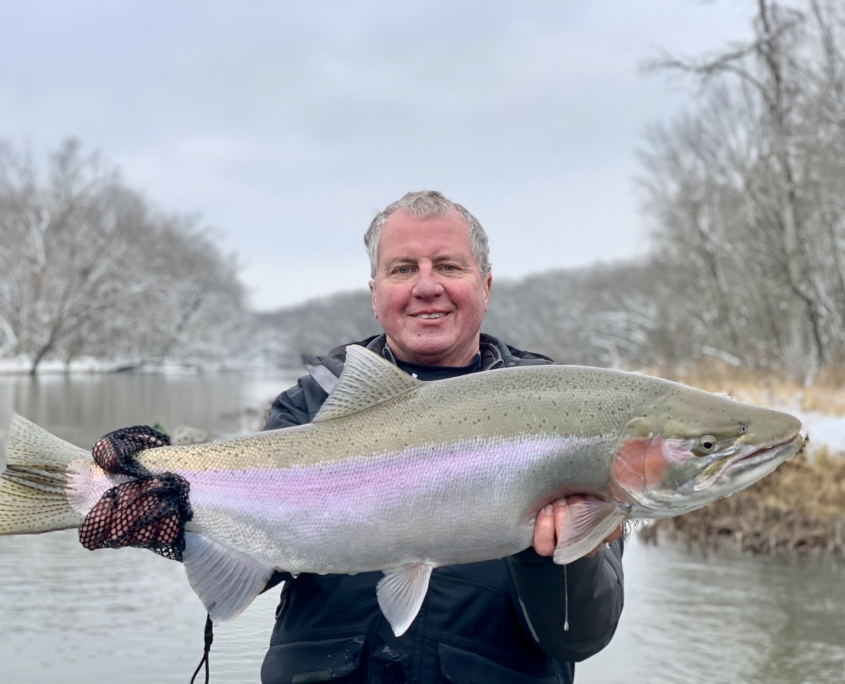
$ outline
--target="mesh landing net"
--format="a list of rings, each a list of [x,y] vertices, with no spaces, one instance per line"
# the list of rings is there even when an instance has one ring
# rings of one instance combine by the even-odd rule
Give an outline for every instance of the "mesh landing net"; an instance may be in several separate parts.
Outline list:
[[[121,484],[107,491],[89,513],[79,531],[79,541],[87,549],[134,547],[147,548],[167,558],[182,562],[185,545],[184,526],[192,517],[189,501],[189,482],[175,473],[163,473]]]

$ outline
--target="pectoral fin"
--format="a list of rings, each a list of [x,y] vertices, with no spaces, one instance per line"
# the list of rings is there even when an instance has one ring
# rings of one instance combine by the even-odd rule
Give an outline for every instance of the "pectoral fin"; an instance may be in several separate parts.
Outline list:
[[[187,532],[183,561],[190,584],[203,603],[214,623],[227,621],[240,614],[264,588],[273,572],[272,568],[246,554],[198,533]]]
[[[417,615],[427,592],[430,578],[433,567],[425,564],[418,564],[403,567],[385,572],[385,576],[379,581],[376,589],[379,605],[397,637],[405,633]]]
[[[553,559],[556,564],[566,564],[578,559],[594,549],[624,521],[627,516],[629,507],[610,501],[588,497],[567,504],[567,514],[561,527],[556,530],[558,540]]]

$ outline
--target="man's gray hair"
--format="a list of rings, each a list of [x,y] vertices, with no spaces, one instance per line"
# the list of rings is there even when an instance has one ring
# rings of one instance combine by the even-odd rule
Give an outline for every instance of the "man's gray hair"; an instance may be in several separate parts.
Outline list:
[[[381,229],[390,215],[399,210],[404,210],[417,219],[426,219],[444,216],[454,212],[460,215],[466,221],[472,252],[482,277],[490,273],[489,248],[487,235],[480,223],[472,214],[461,205],[453,202],[437,191],[419,191],[408,193],[399,200],[389,205],[374,218],[364,236],[364,240],[371,264],[371,276],[374,280],[377,273],[379,248]]]

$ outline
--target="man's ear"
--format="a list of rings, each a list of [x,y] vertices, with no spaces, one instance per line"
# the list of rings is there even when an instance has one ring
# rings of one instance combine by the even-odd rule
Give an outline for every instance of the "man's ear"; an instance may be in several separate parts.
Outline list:
[[[492,274],[488,272],[483,278],[483,286],[485,293],[485,314],[486,312],[488,303],[489,303],[490,292],[492,287]]]
[[[378,319],[378,316],[376,302],[376,292],[374,279],[369,281],[369,286],[371,293],[371,303],[373,310],[375,319]]]

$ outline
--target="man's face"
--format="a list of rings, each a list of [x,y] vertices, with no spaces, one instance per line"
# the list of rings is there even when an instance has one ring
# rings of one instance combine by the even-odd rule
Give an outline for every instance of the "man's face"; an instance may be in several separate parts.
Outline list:
[[[491,275],[482,276],[472,253],[466,221],[457,212],[441,217],[415,220],[407,211],[401,210],[392,214],[382,226],[376,279],[370,283],[374,313],[385,331],[390,348],[399,360],[426,365],[453,366],[468,365],[478,350],[480,329],[489,298]]]

